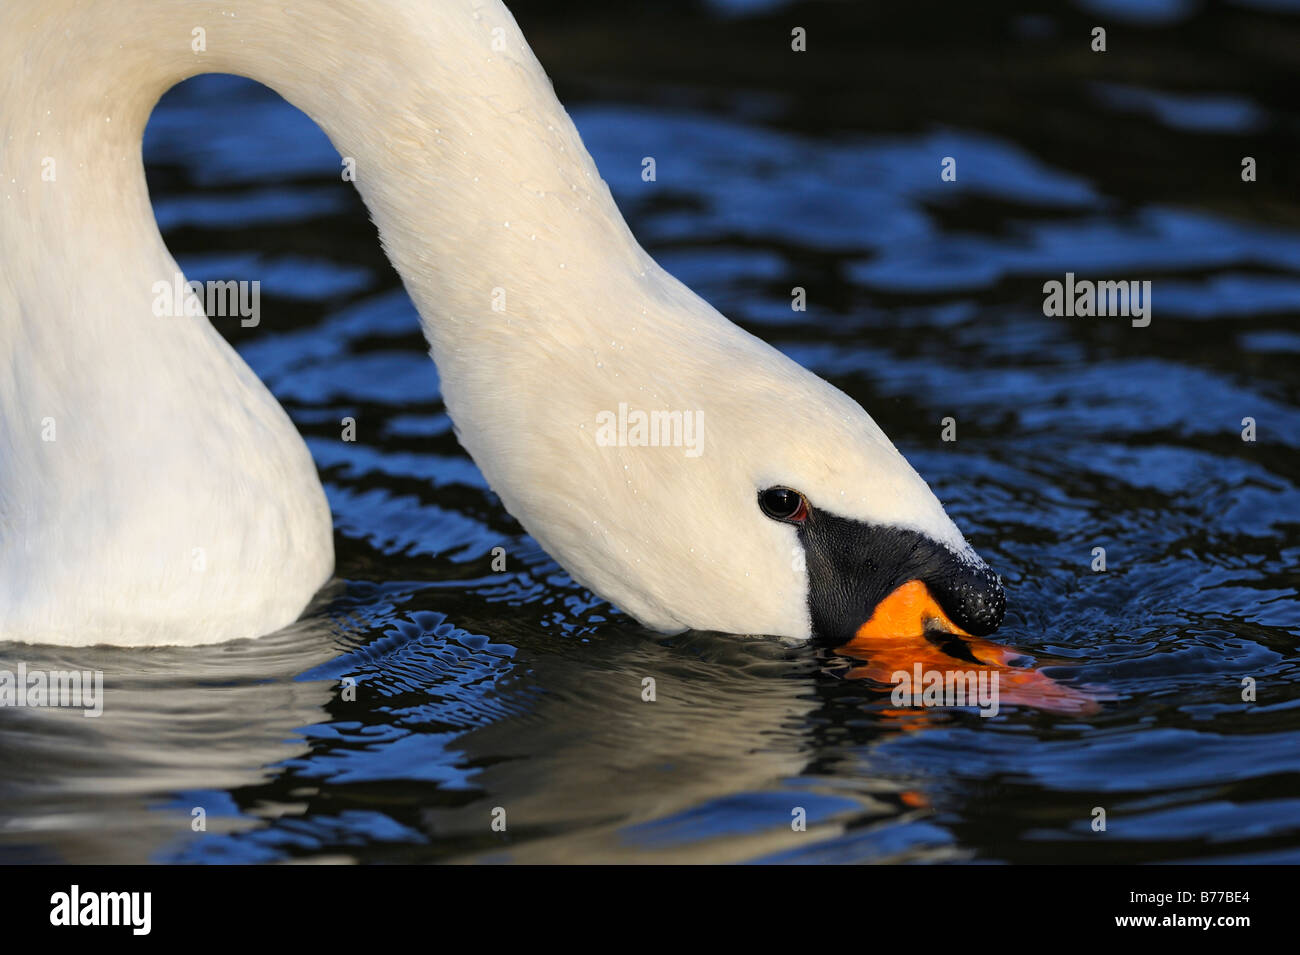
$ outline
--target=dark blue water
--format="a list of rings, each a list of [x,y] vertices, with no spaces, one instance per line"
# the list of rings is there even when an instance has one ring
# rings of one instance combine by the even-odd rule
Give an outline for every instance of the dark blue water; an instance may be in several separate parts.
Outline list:
[[[1300,18],[1273,3],[1136,5],[1126,20],[1100,0],[1028,16],[1018,8],[870,11],[761,4],[747,17],[681,3],[670,16],[524,5],[517,12],[638,237],[663,265],[733,318],[860,400],[914,464],[1008,586],[1009,615],[997,637],[1066,686],[1091,687],[1104,701],[1087,716],[1011,704],[990,720],[965,710],[903,714],[836,654],[714,634],[651,635],[570,581],[505,512],[454,438],[415,316],[323,134],[267,89],[229,77],[201,77],[170,92],[152,118],[146,148],[157,219],[190,279],[260,279],[263,324],[218,323],[299,424],[316,458],[335,516],[339,576],[299,624],[260,640],[199,649],[76,650],[0,647],[0,659],[105,671],[109,697],[100,720],[60,711],[0,711],[0,859],[8,861],[1007,861],[1300,861],[1300,212],[1295,205]],[[1152,322],[1044,316],[1042,284],[1065,276],[1152,281]],[[812,23],[806,61],[787,54],[790,23]],[[1091,24],[1110,25],[1110,52],[1088,51]],[[358,419],[358,442],[338,441],[341,416]],[[1240,157],[1257,157],[1259,181],[1241,182]],[[958,181],[939,180],[942,156],[958,157]],[[808,289],[808,312],[790,311],[794,285]],[[645,155],[657,157],[657,182],[640,180]],[[643,677],[657,679],[657,702],[641,701]],[[939,439],[946,416],[957,420],[957,441]],[[490,567],[496,546],[509,554],[506,573]]]

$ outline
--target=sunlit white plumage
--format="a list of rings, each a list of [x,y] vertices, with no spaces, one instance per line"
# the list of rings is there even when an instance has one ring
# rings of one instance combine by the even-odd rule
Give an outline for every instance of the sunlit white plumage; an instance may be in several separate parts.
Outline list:
[[[970,550],[932,493],[864,411],[844,394],[731,323],[656,265],[636,242],[509,12],[496,0],[227,0],[126,0],[107,5],[35,0],[0,7],[0,12],[0,355],[0,639],[72,644],[194,644],[261,635],[293,621],[333,570],[330,514],[308,451],[278,403],[204,318],[156,317],[152,287],[179,271],[157,232],[143,176],[140,139],[151,109],[165,89],[196,72],[231,72],[262,81],[312,117],[356,166],[357,184],[421,317],[457,434],[509,511],[576,579],[654,629],[696,628],[808,638],[807,584],[793,527],[763,518],[754,500],[758,488],[790,484],[846,517],[919,530],[962,554]],[[692,458],[678,448],[599,446],[596,416],[620,405],[704,413],[704,453]],[[55,159],[56,180],[42,180],[44,158]],[[504,311],[493,310],[494,290],[504,290]]]

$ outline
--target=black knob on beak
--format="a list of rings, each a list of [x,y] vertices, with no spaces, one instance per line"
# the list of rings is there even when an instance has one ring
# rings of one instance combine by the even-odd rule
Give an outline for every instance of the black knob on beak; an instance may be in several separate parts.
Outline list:
[[[1006,606],[1005,594],[1000,579],[984,562],[972,563],[949,553],[934,572],[922,578],[939,604],[952,622],[973,636],[985,636],[994,632],[1001,624]]]
[[[871,631],[905,629],[917,631],[897,636],[918,636],[921,630],[946,616],[952,625],[973,636],[986,636],[1002,623],[1006,602],[1000,579],[979,558],[968,552],[959,554],[916,530],[870,524],[840,517],[811,506],[798,529],[809,577],[809,604],[815,638],[825,645],[839,647],[854,639],[874,617]]]

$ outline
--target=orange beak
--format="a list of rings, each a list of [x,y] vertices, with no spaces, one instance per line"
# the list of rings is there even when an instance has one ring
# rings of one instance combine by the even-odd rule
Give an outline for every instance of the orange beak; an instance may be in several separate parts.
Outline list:
[[[879,639],[922,636],[927,630],[939,629],[962,636],[971,636],[953,623],[935,601],[926,585],[919,580],[911,580],[898,587],[876,607],[870,619],[860,626],[848,647],[860,643],[870,644]]]
[[[864,661],[866,665],[853,668],[847,677],[888,684],[897,670],[910,671],[918,662],[925,670],[974,669],[996,671],[1002,684],[1001,699],[1006,703],[1023,705],[1052,712],[1082,715],[1098,712],[1101,697],[1058,683],[1035,668],[1011,665],[1025,655],[1010,647],[974,637],[954,624],[935,601],[924,582],[912,579],[897,588],[877,606],[870,618],[856,632],[855,637],[836,651],[843,655]],[[958,637],[976,663],[954,657],[926,636],[938,632]]]

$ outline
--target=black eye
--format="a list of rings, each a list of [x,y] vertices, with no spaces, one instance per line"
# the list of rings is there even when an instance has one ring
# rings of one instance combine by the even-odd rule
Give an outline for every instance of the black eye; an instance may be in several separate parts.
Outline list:
[[[807,516],[807,502],[800,493],[790,488],[777,486],[759,492],[759,504],[764,513],[775,520],[796,523],[802,522]]]

